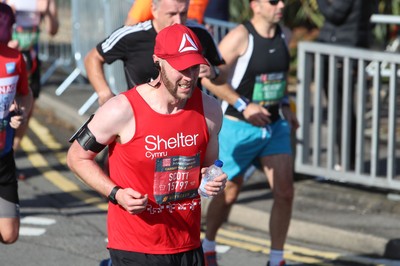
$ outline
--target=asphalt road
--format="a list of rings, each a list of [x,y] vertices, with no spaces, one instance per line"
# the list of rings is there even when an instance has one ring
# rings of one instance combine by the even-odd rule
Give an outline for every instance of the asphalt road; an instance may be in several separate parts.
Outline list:
[[[22,215],[21,226],[21,236],[17,243],[9,246],[2,246],[0,250],[0,265],[98,265],[101,259],[108,257],[108,253],[106,249],[106,201],[77,179],[67,168],[65,162],[65,154],[69,145],[67,140],[74,130],[73,126],[61,120],[50,111],[37,109],[35,113],[35,117],[31,122],[28,137],[22,142],[22,150],[17,153],[17,164],[27,175],[26,180],[20,182],[21,211]],[[264,265],[268,259],[269,243],[267,232],[239,224],[227,223],[220,231],[218,237],[218,260],[221,266]],[[355,253],[344,248],[335,248],[329,245],[329,240],[325,245],[290,239],[287,245],[286,259],[293,265],[400,265],[397,261],[384,259],[373,255]],[[264,187],[259,177],[255,177],[245,188],[237,205],[271,204],[263,197],[268,196],[268,188]],[[248,217],[248,213],[242,213],[242,217]],[[305,180],[302,184],[306,184],[311,180]],[[248,224],[252,223],[249,217]],[[258,223],[267,223],[262,221]]]
[[[65,154],[69,145],[67,141],[76,128],[84,122],[88,114],[95,112],[96,104],[83,116],[77,115],[77,110],[93,92],[88,84],[77,80],[60,96],[55,95],[55,90],[66,77],[68,73],[56,72],[45,85],[37,105],[27,138],[23,142],[23,149],[17,153],[17,165],[27,173],[27,179],[20,182],[21,209],[22,213],[21,238],[15,245],[0,247],[0,265],[97,265],[100,260],[107,257],[106,242],[105,213],[106,209],[105,200],[81,182],[70,172],[65,163]],[[374,190],[369,188],[318,180],[311,177],[297,177],[295,184],[296,194],[293,218],[289,234],[286,255],[288,261],[296,265],[400,265],[399,257],[397,261],[392,256],[400,256],[400,249],[395,244],[391,259],[383,257],[389,242],[400,238],[400,197],[395,192]],[[257,171],[243,188],[238,201],[234,206],[225,228],[221,230],[218,240],[220,252],[218,258],[221,265],[265,265],[269,250],[268,227],[269,212],[272,202],[271,192],[267,186],[263,175]],[[206,210],[208,202],[203,202]]]

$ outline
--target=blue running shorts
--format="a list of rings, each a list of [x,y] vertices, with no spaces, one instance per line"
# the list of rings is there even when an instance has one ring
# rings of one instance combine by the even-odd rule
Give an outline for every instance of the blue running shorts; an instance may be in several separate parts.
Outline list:
[[[247,122],[240,120],[234,120],[224,116],[222,127],[219,136],[219,158],[224,162],[223,169],[228,176],[228,181],[240,175],[243,175],[250,166],[259,160],[256,159],[271,155],[280,154],[292,154],[291,139],[291,129],[290,125],[286,120],[280,119],[275,122],[264,127],[263,128],[254,126]]]

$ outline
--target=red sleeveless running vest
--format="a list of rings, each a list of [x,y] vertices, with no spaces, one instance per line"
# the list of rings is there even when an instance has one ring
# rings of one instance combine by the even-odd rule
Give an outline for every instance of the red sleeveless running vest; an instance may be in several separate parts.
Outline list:
[[[126,144],[112,143],[109,152],[110,176],[115,183],[123,188],[129,187],[143,194],[148,194],[149,200],[146,210],[137,215],[130,214],[118,205],[109,204],[108,215],[108,248],[152,254],[172,254],[187,251],[200,247],[200,238],[201,202],[197,192],[200,180],[200,171],[204,158],[209,137],[203,110],[202,93],[197,87],[181,112],[168,115],[155,112],[144,100],[135,88],[123,93],[129,101],[135,114],[136,126],[135,136]]]

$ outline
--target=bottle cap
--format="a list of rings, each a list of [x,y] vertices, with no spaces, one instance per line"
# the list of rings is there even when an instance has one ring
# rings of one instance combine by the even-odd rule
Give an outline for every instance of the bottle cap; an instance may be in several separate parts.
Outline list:
[[[214,162],[214,166],[215,165],[218,167],[222,167],[223,166],[223,162],[221,160],[217,160]]]

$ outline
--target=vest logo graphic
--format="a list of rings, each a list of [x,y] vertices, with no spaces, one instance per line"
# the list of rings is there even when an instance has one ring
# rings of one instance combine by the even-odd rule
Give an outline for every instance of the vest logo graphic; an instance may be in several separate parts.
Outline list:
[[[145,145],[144,147],[146,151],[144,157],[152,159],[166,157],[169,151],[180,148],[186,148],[198,145],[199,134],[195,134],[191,135],[191,134],[186,135],[180,132],[173,136],[168,138],[164,138],[159,135],[149,135],[145,137]]]
[[[189,35],[185,33],[186,34],[183,34],[180,46],[178,51],[181,53],[189,51],[198,51],[198,48],[194,42]]]
[[[9,62],[11,63],[6,63],[6,70],[7,74],[13,74],[15,72],[16,64],[15,62]]]

